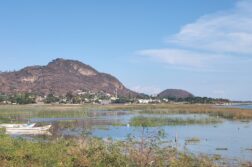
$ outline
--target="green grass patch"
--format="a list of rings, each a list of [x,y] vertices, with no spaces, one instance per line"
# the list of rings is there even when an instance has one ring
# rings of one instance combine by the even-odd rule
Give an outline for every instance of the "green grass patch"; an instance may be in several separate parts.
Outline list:
[[[247,120],[247,121],[252,119],[252,110],[247,109],[231,108],[222,108],[211,105],[206,105],[184,104],[164,104],[150,105],[152,104],[140,105],[135,104],[129,105],[93,105],[89,104],[81,105],[65,105],[61,104],[59,105],[0,105],[0,122],[8,123],[9,122],[26,122],[30,118],[75,118],[86,117],[91,115],[95,112],[102,110],[104,111],[108,111],[108,114],[113,114],[112,110],[113,111],[128,111],[132,113],[155,114],[207,114],[211,116],[218,116],[222,118],[233,120]]]
[[[127,126],[127,124],[118,122],[117,123],[113,123],[112,126]]]
[[[187,144],[196,144],[200,142],[200,138],[196,137],[191,137],[193,138],[189,138],[185,140]]]
[[[133,117],[130,122],[130,125],[133,126],[153,127],[160,126],[167,126],[186,125],[191,125],[198,124],[202,125],[209,124],[215,124],[223,122],[219,119],[215,118],[208,117],[210,118],[202,118],[198,119],[186,118],[184,119],[180,118],[162,117],[152,117],[140,116],[136,116],[138,117]]]

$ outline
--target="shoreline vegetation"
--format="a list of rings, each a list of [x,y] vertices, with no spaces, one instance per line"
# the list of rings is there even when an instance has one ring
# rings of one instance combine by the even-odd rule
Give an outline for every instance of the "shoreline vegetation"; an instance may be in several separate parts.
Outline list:
[[[149,105],[111,105],[104,107],[108,110],[122,110],[133,111],[137,111],[142,114],[194,114],[207,114],[207,115],[219,117],[232,120],[252,120],[252,110],[250,109],[230,108],[218,107],[220,106],[205,104],[155,104],[151,105],[147,104]]]
[[[213,105],[207,105],[185,104],[147,104],[143,105],[139,104],[132,104],[126,105],[122,104],[110,105],[84,104],[86,105],[54,104],[43,104],[41,105],[35,104],[31,105],[0,105],[0,123],[19,122],[25,122],[27,118],[31,117],[42,118],[59,118],[63,117],[70,118],[82,118],[94,115],[95,114],[104,114],[99,111],[105,111],[112,115],[113,115],[115,110],[120,114],[124,114],[124,112],[128,112],[144,114],[157,114],[161,115],[178,114],[205,114],[213,117],[226,119],[231,120],[249,121],[252,120],[252,109],[227,108],[221,107]]]
[[[61,167],[121,167],[161,167],[165,166],[170,167],[205,167],[232,166],[239,166],[248,167],[252,165],[251,162],[248,162],[236,160],[225,160],[219,155],[193,154],[185,150],[183,151],[178,151],[175,146],[162,146],[162,133],[158,133],[157,135],[150,134],[149,136],[143,131],[142,137],[139,139],[129,136],[126,140],[120,141],[109,139],[103,139],[92,137],[87,135],[77,138],[59,138],[56,140],[41,141],[35,140],[27,140],[20,138],[14,138],[4,134],[5,130],[0,128],[0,165],[6,167],[27,167],[27,165],[34,167],[50,167],[54,166]],[[185,142],[192,143],[200,142],[200,139],[196,138],[190,138]]]
[[[28,164],[31,166],[42,166],[47,167],[51,166],[68,167],[98,167],[96,166],[105,167],[109,166],[112,167],[124,166],[131,167],[164,166],[175,167],[190,167],[194,166],[201,167],[215,167],[214,160],[209,157],[202,155],[196,156],[192,154],[180,152],[174,148],[168,147],[158,147],[158,140],[151,140],[148,138],[143,138],[139,141],[131,138],[125,141],[105,141],[100,139],[87,137],[86,138],[72,139],[62,139],[46,142],[37,142],[24,140],[20,138],[13,138],[0,132],[0,165],[7,167],[24,167]]]

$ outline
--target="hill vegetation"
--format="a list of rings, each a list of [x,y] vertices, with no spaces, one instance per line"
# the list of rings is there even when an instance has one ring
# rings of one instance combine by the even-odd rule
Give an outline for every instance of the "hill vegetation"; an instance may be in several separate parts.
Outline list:
[[[32,93],[38,95],[43,96],[47,95],[51,93],[58,96],[65,96],[68,92],[83,91],[88,91],[97,92],[102,91],[108,93],[112,95],[125,96],[135,96],[138,94],[130,90],[125,87],[118,79],[113,76],[109,74],[99,72],[90,66],[78,61],[61,59],[56,59],[51,62],[45,66],[33,66],[24,68],[19,71],[9,72],[0,73],[0,92],[6,94],[11,95],[19,93]]]
[[[158,97],[161,98],[176,99],[183,99],[191,97],[194,97],[193,94],[187,91],[179,89],[167,89],[158,94]]]

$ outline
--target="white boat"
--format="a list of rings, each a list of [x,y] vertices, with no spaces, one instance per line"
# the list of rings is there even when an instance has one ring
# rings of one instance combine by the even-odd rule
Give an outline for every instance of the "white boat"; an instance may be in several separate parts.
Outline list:
[[[50,129],[51,127],[51,125],[45,125],[47,126],[35,127],[28,127],[30,126],[22,127],[12,127],[6,128],[6,131],[46,131]]]
[[[31,131],[33,130],[27,131],[28,130],[24,131],[6,131],[6,134],[11,135],[51,135],[49,136],[53,135],[48,131]]]
[[[0,128],[20,128],[27,127],[31,128],[35,126],[37,124],[34,123],[32,124],[0,124]]]
[[[48,125],[39,127],[35,127],[35,124],[1,124],[0,127],[2,127],[6,129],[6,133],[9,134],[36,134],[34,135],[39,134],[46,134],[50,132],[48,131],[51,127],[53,125]]]

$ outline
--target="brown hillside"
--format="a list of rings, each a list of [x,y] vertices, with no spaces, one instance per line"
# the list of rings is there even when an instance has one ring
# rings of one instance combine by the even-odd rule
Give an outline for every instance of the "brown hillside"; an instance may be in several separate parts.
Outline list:
[[[113,76],[105,73],[101,73],[96,70],[88,65],[82,63],[78,61],[72,60],[56,59],[51,62],[45,66],[37,66],[27,67],[19,71],[15,72],[6,72],[0,74],[0,92],[2,93],[13,94],[19,92],[32,92],[37,94],[46,95],[51,92],[58,95],[64,95],[68,92],[72,92],[78,90],[87,90],[95,92],[102,91],[107,92],[105,93],[115,94],[116,90],[119,96],[136,96],[136,93],[128,89],[117,79]]]

